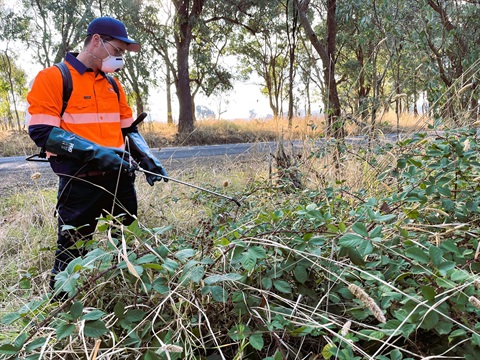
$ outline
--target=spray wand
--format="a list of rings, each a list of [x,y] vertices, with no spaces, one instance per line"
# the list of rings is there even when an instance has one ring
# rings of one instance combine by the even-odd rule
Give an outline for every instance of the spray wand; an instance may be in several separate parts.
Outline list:
[[[241,207],[241,204],[236,198],[227,196],[198,186],[193,184],[188,183],[177,179],[152,172],[148,171],[138,166],[134,169],[137,171],[143,172],[144,173],[153,175],[158,176],[167,180],[191,187],[201,191],[206,192],[210,194],[215,195],[234,202],[238,207]]]

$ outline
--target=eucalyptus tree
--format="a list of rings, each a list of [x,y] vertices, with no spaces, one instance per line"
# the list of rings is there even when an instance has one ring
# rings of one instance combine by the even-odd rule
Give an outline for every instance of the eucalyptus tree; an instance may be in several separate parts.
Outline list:
[[[343,6],[339,8],[338,17],[343,25],[336,36],[342,49],[338,56],[339,63],[337,69],[342,75],[342,80],[339,86],[342,107],[348,112],[353,113],[355,117],[359,117],[366,122],[372,102],[370,97],[372,89],[373,71],[372,62],[377,46],[381,39],[375,30],[371,1],[356,2],[348,1],[344,1]]]
[[[283,102],[284,96],[283,92],[288,79],[289,57],[289,51],[287,31],[285,21],[285,5],[280,2],[275,2],[270,4],[263,9],[262,17],[256,22],[248,26],[239,27],[232,35],[232,40],[230,44],[230,52],[238,58],[239,64],[239,68],[245,79],[252,73],[255,73],[263,82],[263,86],[262,91],[268,98],[270,108],[274,116],[280,116],[283,112]]]
[[[199,89],[209,94],[230,88],[232,75],[227,72],[225,67],[221,67],[220,57],[226,48],[224,39],[232,32],[232,25],[253,28],[259,21],[259,14],[263,14],[263,8],[270,2],[266,0],[228,0],[220,2],[209,0],[171,0],[175,8],[174,21],[174,37],[176,52],[176,64],[175,81],[179,106],[179,118],[178,129],[179,133],[188,133],[194,129],[194,101],[193,97]],[[191,61],[198,60],[194,67],[190,68]],[[216,29],[214,35],[212,29]],[[192,81],[194,86],[192,90]]]
[[[286,16],[285,15],[286,30],[288,42],[288,53],[289,67],[288,78],[289,82],[288,89],[288,122],[289,128],[292,128],[293,119],[294,111],[294,97],[293,92],[294,88],[295,66],[296,52],[298,40],[298,33],[299,29],[298,18],[298,9],[294,4],[293,0],[286,0],[285,6],[285,10]]]
[[[0,53],[0,125],[6,128],[12,128],[16,127],[19,131],[24,127],[20,119],[20,113],[19,106],[23,101],[26,95],[26,73],[22,68],[26,64],[20,64],[18,60],[18,55],[12,49],[14,42],[24,40],[27,33],[28,23],[24,16],[15,12],[15,6],[11,3],[6,4],[4,1],[0,1],[0,39],[2,46]]]
[[[229,38],[233,25],[223,19],[216,19],[215,14],[207,15],[201,25],[199,36],[196,37],[191,50],[192,58],[192,65],[190,73],[192,99],[192,103],[195,104],[195,97],[200,91],[208,97],[214,95],[221,96],[221,94],[232,89],[234,76],[228,68],[228,65],[224,59],[226,54]]]
[[[35,1],[23,0],[24,15],[29,21],[28,33],[25,39],[28,48],[34,52],[36,60],[44,67],[50,66],[62,60],[67,52],[72,50],[81,43],[85,35],[85,32],[89,22],[94,17],[95,1],[91,0],[66,0],[61,2],[53,0],[39,1]]]
[[[175,43],[173,34],[174,30],[173,21],[174,16],[172,7],[167,3],[161,1],[153,0],[146,4],[143,10],[142,19],[138,24],[138,26],[148,39],[146,39],[154,54],[159,55],[163,63],[163,80],[166,92],[166,111],[167,123],[173,125],[174,121],[173,119],[172,92],[171,88],[173,84],[179,84],[176,80],[178,78],[174,56]]]
[[[332,136],[336,138],[343,138],[345,134],[345,130],[341,120],[341,107],[336,76],[336,72],[337,50],[336,46],[337,38],[337,0],[327,0],[324,2],[318,2],[312,7],[310,0],[294,0],[298,10],[299,21],[304,31],[306,36],[321,59],[323,64],[323,79],[325,86],[324,100],[326,116],[326,132],[328,136]],[[326,13],[325,29],[325,33],[319,35],[315,32],[310,19],[309,14],[323,5],[323,10],[317,11],[315,14],[320,17]]]
[[[179,116],[178,129],[179,133],[187,133],[193,131],[194,127],[194,114],[190,83],[190,47],[195,30],[198,26],[203,9],[206,0],[171,0],[175,8],[175,28],[174,35],[176,47],[176,55],[177,71],[176,86],[179,103]]]
[[[23,121],[21,121],[18,107],[21,99],[25,97],[27,91],[26,82],[26,75],[25,71],[18,67],[14,60],[16,55],[7,48],[0,52],[0,124],[4,129],[16,127],[19,132],[23,127]]]
[[[480,17],[480,9],[477,3],[458,0],[447,1],[417,0],[420,10],[418,14],[424,26],[419,33],[419,40],[420,48],[428,57],[429,80],[427,84],[429,101],[441,110],[437,115],[442,116],[446,115],[458,123],[460,111],[470,111],[474,119],[478,112],[479,90],[477,86],[478,81],[480,50],[479,42],[480,34],[480,29],[478,25]]]

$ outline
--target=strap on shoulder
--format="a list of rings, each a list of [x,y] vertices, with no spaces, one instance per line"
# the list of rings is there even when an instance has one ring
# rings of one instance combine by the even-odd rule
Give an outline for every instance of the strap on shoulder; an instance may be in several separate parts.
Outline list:
[[[63,100],[62,109],[60,115],[60,117],[62,117],[65,111],[72,92],[73,90],[73,84],[71,74],[69,69],[65,62],[60,62],[55,64],[54,64],[60,71],[62,75],[63,83]]]
[[[114,90],[117,95],[117,96],[118,101],[120,96],[119,94],[119,90],[118,85],[113,77],[107,74],[105,74],[105,77],[107,80],[112,86]]]

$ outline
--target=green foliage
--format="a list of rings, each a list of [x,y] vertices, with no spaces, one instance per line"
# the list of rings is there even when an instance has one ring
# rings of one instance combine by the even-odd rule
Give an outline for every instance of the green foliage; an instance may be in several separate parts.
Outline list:
[[[260,183],[250,185],[248,200],[238,216],[225,219],[230,203],[215,207],[210,218],[188,233],[174,236],[168,228],[148,229],[135,223],[127,228],[118,227],[114,219],[105,218],[100,228],[100,239],[85,257],[72,262],[65,271],[57,275],[57,284],[71,298],[63,304],[50,303],[47,297],[35,296],[20,309],[3,315],[2,323],[13,330],[0,347],[0,354],[5,359],[32,358],[61,351],[82,351],[82,343],[92,344],[99,339],[101,355],[115,357],[114,352],[135,352],[141,359],[194,359],[222,355],[226,358],[279,359],[315,353],[326,359],[411,359],[434,355],[475,357],[480,345],[479,307],[478,250],[479,194],[477,180],[480,169],[475,131],[456,130],[434,139],[419,134],[388,149],[390,153],[401,152],[396,163],[380,174],[379,179],[389,190],[373,197],[364,190],[348,189],[342,184],[319,191],[305,190],[292,197]],[[278,201],[273,208],[265,205],[266,197],[275,197]]]

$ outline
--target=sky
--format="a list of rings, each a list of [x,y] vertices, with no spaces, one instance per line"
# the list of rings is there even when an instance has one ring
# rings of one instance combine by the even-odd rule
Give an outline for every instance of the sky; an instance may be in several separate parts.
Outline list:
[[[199,93],[195,98],[195,105],[201,105],[206,107],[215,112],[216,119],[221,111],[221,119],[229,120],[238,119],[248,119],[250,116],[250,110],[254,110],[258,118],[264,118],[272,114],[272,112],[269,106],[267,97],[261,93],[260,87],[251,81],[247,83],[236,82],[232,90],[219,96],[212,96],[208,98]],[[158,90],[151,95],[148,103],[150,116],[150,119],[162,122],[166,122],[166,96],[164,90]],[[174,86],[172,89],[174,119],[178,119],[178,109]]]

